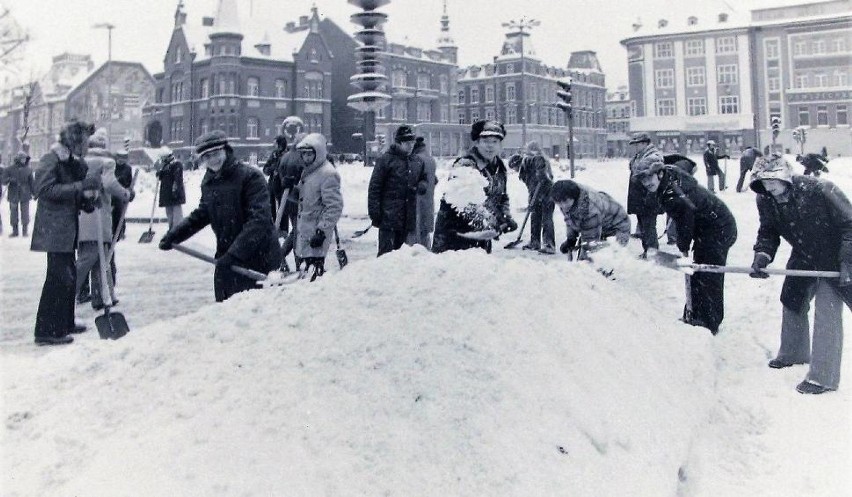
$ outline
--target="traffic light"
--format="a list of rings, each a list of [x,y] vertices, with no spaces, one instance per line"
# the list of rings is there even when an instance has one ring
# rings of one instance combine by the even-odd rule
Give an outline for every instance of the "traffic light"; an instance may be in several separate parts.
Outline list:
[[[383,134],[377,134],[376,137],[377,141],[378,141],[381,148],[383,148],[385,145],[385,135]]]
[[[781,121],[779,116],[772,116],[771,119],[771,126],[773,138],[777,138],[780,132],[781,126]]]
[[[557,84],[559,88],[556,93],[561,100],[555,105],[570,115],[572,108],[572,101],[573,95],[571,90],[572,82],[571,77],[566,80],[558,80]]]

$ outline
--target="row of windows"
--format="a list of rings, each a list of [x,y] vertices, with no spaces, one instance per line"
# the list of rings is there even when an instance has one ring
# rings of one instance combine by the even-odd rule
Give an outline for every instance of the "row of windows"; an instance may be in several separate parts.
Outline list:
[[[737,38],[733,36],[728,37],[720,37],[715,39],[715,54],[728,54],[737,52]],[[701,39],[695,40],[689,40],[685,42],[685,56],[705,56],[705,40]],[[659,59],[662,58],[674,58],[673,42],[659,42],[654,44],[654,57]]]
[[[829,114],[827,105],[817,105],[815,120],[812,120],[811,111],[809,106],[800,106],[798,110],[798,118],[799,126],[811,126],[812,124],[818,126],[829,126]],[[848,108],[846,104],[837,104],[835,110],[835,126],[849,126],[848,113]]]
[[[629,133],[629,122],[625,121],[619,122],[608,122],[606,127],[609,133]]]
[[[200,98],[207,98],[218,95],[237,95],[239,78],[235,73],[218,75],[208,78],[202,78],[199,82],[199,90]],[[246,79],[245,96],[254,97],[261,97],[270,96],[274,98],[289,98],[288,91],[288,82],[284,79],[275,79],[268,95],[262,90],[259,78],[251,77]],[[321,99],[325,98],[324,83],[321,74],[316,73],[318,77],[308,78],[313,73],[309,73],[305,78],[300,97]],[[189,96],[185,90],[183,81],[176,81],[171,84],[171,102],[178,102],[186,100]],[[164,102],[162,88],[158,93],[158,102]]]
[[[196,134],[200,135],[212,130],[217,129],[224,131],[231,137],[239,136],[238,125],[238,119],[235,115],[227,118],[223,117],[212,117],[208,119],[203,118],[199,120]],[[303,119],[306,128],[305,132],[322,132],[322,114],[306,114]],[[258,118],[252,117],[248,117],[245,123],[245,135],[246,139],[259,139],[261,126]],[[170,123],[170,129],[172,140],[181,140],[183,135],[184,127],[184,123],[183,119],[173,119]],[[277,119],[278,123],[283,122],[284,117]],[[280,129],[280,123],[275,126]]]
[[[686,99],[687,115],[692,116],[699,116],[708,114],[706,97],[696,97]],[[739,114],[739,96],[721,96],[718,100],[718,112],[721,114]],[[674,99],[669,98],[667,99],[657,99],[656,104],[656,116],[675,116],[677,113]]]
[[[738,68],[737,64],[724,64],[717,66],[716,77],[717,84],[738,84]],[[659,89],[674,88],[675,84],[674,69],[660,69],[655,71],[655,87]],[[706,84],[705,67],[701,66],[686,68],[686,86],[703,86]]]
[[[834,71],[831,75],[823,71],[813,72],[796,72],[794,75],[793,87],[799,89],[804,88],[848,87],[848,71],[839,69]],[[772,86],[780,86],[780,82],[773,82]]]
[[[410,87],[409,82],[409,76],[407,72],[401,69],[394,69],[391,74],[391,79],[393,87]],[[417,73],[416,80],[416,88],[421,89],[432,89],[431,79],[431,75],[426,73]],[[447,74],[441,74],[439,77],[439,89],[440,93],[445,94],[449,92],[449,80]]]
[[[537,83],[528,83],[528,102],[536,102],[540,99],[543,102],[557,102],[556,89],[555,85],[542,85],[539,90]],[[604,95],[587,92],[578,92],[574,91],[574,106],[581,107],[598,108],[603,106]],[[480,103],[480,96],[481,92],[478,86],[469,88],[470,97],[469,102],[466,97],[466,90],[463,88],[458,91],[457,101],[460,105]],[[517,101],[517,92],[515,82],[505,83],[505,101]],[[491,103],[495,101],[495,91],[494,87],[489,85],[485,87],[484,103]]]
[[[828,39],[804,40],[798,40],[793,43],[793,55],[798,56],[819,55],[837,53],[845,53],[848,51],[846,38],[841,36]],[[777,41],[773,40],[767,40],[767,58],[779,58],[777,45]],[[772,55],[769,54],[772,49]]]

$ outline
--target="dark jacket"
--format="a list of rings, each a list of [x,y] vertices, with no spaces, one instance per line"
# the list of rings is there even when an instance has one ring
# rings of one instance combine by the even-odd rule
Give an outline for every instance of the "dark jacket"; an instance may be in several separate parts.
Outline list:
[[[674,153],[669,154],[665,154],[663,158],[664,164],[677,167],[688,174],[694,175],[698,166],[694,161],[683,155]]]
[[[270,189],[270,193],[276,197],[274,200],[276,203],[280,201],[280,197],[283,192],[282,184],[280,174],[280,163],[286,151],[276,147],[264,164],[262,168],[263,173],[268,176],[268,184]]]
[[[116,178],[121,186],[128,189],[131,187],[133,174],[131,166],[126,162],[124,160],[120,161],[116,160],[115,174]]]
[[[519,167],[519,178],[527,187],[529,195],[529,202],[530,206],[541,204],[545,199],[549,199],[551,189],[553,185],[553,172],[549,161],[542,154],[535,154],[523,158]],[[538,188],[537,198],[532,198]]]
[[[414,231],[416,227],[417,196],[425,194],[428,189],[424,163],[418,156],[408,154],[396,144],[392,144],[390,148],[377,159],[368,187],[368,212],[373,225],[385,230],[401,231],[407,233]]]
[[[754,163],[757,158],[763,156],[761,152],[756,149],[752,147],[749,147],[744,150],[742,155],[740,158],[740,169],[741,173],[747,172],[752,169]]]
[[[95,209],[93,203],[83,198],[82,181],[87,175],[87,167],[85,162],[72,156],[68,149],[58,144],[54,144],[49,152],[42,157],[35,173],[35,192],[38,199],[30,250],[41,252],[73,253],[77,247],[78,227],[78,214],[80,210],[91,212]]]
[[[283,215],[287,216],[298,213],[299,197],[299,185],[305,165],[299,153],[294,146],[283,155],[279,161],[278,173],[281,183],[281,193],[288,189],[288,193]]]
[[[183,166],[180,161],[174,160],[163,166],[156,174],[160,181],[159,200],[159,207],[165,207],[185,204],[186,200],[183,179]]]
[[[713,175],[718,175],[721,171],[721,170],[718,164],[718,159],[722,159],[729,158],[729,155],[719,155],[714,151],[708,149],[703,153],[703,158],[705,166],[706,173],[708,176]]]
[[[485,207],[495,216],[497,226],[511,218],[509,202],[507,191],[507,176],[506,167],[498,155],[490,162],[486,162],[476,147],[472,147],[467,154],[456,159],[452,167],[468,167],[475,168],[487,181]],[[478,247],[490,250],[490,242],[471,240],[457,236],[457,233],[467,233],[475,230],[459,212],[442,197],[435,223],[435,228],[432,251],[436,253],[452,250],[461,250]],[[448,185],[452,182],[448,178]]]
[[[35,189],[34,182],[33,170],[28,164],[15,161],[15,163],[4,171],[3,180],[8,186],[8,201],[11,203],[18,203],[29,202],[33,197],[33,193]]]
[[[228,253],[237,260],[234,264],[265,273],[280,266],[280,248],[269,212],[269,196],[265,178],[259,170],[239,163],[230,152],[219,174],[208,170],[201,182],[201,197],[199,205],[170,232],[175,244],[187,239],[208,225],[213,229],[217,243],[215,257],[219,258]],[[228,288],[216,287],[217,301],[223,295],[230,296],[233,292]]]
[[[656,195],[665,212],[673,219],[677,226],[677,248],[684,253],[691,249],[699,253],[704,250],[729,249],[736,240],[737,231],[735,218],[726,205],[718,197],[699,185],[693,177],[674,167],[668,166],[663,169],[663,176]]]
[[[628,189],[627,210],[627,214],[646,215],[657,215],[661,213],[661,208],[656,197],[652,192],[648,192],[637,179],[633,178],[632,172],[637,164],[642,163],[650,163],[663,162],[663,157],[661,152],[653,145],[650,144],[640,151],[630,160],[629,165],[630,177]]]
[[[782,236],[791,246],[792,251],[786,267],[792,269],[837,271],[841,261],[852,263],[852,206],[840,188],[830,182],[799,175],[793,175],[787,203],[780,203],[769,194],[757,195],[756,199],[760,222],[754,251],[766,253],[774,260]],[[801,313],[807,308],[809,285],[814,282],[813,278],[787,277],[782,288],[781,301],[787,307]],[[838,288],[847,303],[852,296],[852,286]],[[831,279],[831,283],[836,285],[837,279]]]
[[[826,165],[829,160],[818,154],[810,153],[797,158],[797,161],[805,167],[804,174],[808,175],[821,172],[829,172],[829,171]]]

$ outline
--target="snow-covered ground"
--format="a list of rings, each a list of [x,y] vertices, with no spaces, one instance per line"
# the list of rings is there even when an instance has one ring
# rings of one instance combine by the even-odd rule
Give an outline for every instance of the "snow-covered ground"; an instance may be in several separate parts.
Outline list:
[[[639,241],[596,254],[596,264],[615,269],[615,280],[606,279],[585,263],[568,263],[562,257],[501,249],[513,236],[499,241],[492,256],[473,251],[436,255],[410,247],[375,260],[376,230],[354,240],[348,235],[367,226],[366,187],[371,169],[346,164],[340,168],[346,203],[340,229],[351,264],[341,272],[330,256],[330,272],[318,282],[246,293],[213,305],[212,266],[155,247],[166,226],[160,224],[153,244],[136,243],[147,225],[132,224],[118,248],[120,306],[134,331],[119,341],[99,341],[96,331],[77,336],[72,346],[39,349],[32,344],[32,327],[44,270],[44,255],[27,251],[29,239],[0,239],[0,335],[2,406],[0,486],[2,496],[271,495],[505,496],[612,495],[703,497],[736,496],[851,496],[852,442],[849,339],[840,391],[811,398],[793,390],[806,373],[804,365],[777,371],[765,367],[779,345],[781,278],[755,280],[739,274],[726,278],[726,317],[718,336],[677,322],[683,303],[683,275],[638,259]],[[739,238],[729,257],[730,265],[749,265],[758,223],[753,192],[735,193],[738,164],[729,161],[729,189],[720,194],[738,219]],[[628,171],[625,161],[584,161],[576,179],[625,201]],[[142,172],[130,216],[149,216],[154,177]],[[852,194],[852,159],[835,159],[825,177]],[[512,174],[509,192],[520,224],[527,190]],[[187,172],[188,209],[197,201],[201,172]],[[207,229],[189,243],[212,253],[213,237]],[[79,305],[79,318],[92,324],[93,310]],[[564,225],[556,212],[557,242],[564,238]],[[785,261],[790,248],[783,243],[776,267]]]

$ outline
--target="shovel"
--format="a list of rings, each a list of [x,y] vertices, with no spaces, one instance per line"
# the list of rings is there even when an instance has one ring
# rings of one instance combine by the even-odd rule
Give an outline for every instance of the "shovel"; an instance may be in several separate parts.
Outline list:
[[[362,236],[368,232],[372,227],[372,223],[365,228],[366,229],[355,231],[351,238],[358,238]]]
[[[678,264],[679,269],[687,274],[694,272],[727,273],[732,273],[749,274],[755,272],[751,267],[741,266],[724,266],[708,264],[700,264],[685,262]],[[793,269],[781,269],[765,268],[760,272],[772,275],[777,275],[803,277],[832,278],[840,278],[840,271],[809,270]]]
[[[514,249],[517,245],[521,243],[524,230],[527,223],[530,217],[532,210],[532,206],[537,199],[538,195],[542,182],[539,182],[534,191],[532,199],[525,215],[525,217],[520,229],[517,239],[509,243],[504,246],[505,249]]]
[[[155,192],[152,205],[148,232],[143,232],[139,240],[139,243],[151,243],[155,234],[155,233],[152,229],[154,217],[157,201],[159,190],[159,184],[160,182],[158,177],[155,188]]]
[[[296,273],[297,278],[289,279],[274,279],[263,273],[236,265],[233,265],[229,268],[236,273],[256,281],[263,286],[276,286],[284,284],[288,284],[304,278],[304,275]],[[180,252],[195,258],[216,265],[216,259],[201,252],[179,244],[173,244],[171,247]]]
[[[130,331],[129,327],[123,314],[110,312],[110,309],[113,303],[108,282],[108,272],[107,268],[108,262],[105,255],[103,244],[103,208],[101,205],[97,212],[97,231],[102,301],[103,300],[104,305],[104,314],[95,318],[95,324],[101,339],[117,339],[122,337]]]
[[[106,255],[108,263],[112,263],[113,256],[121,233],[121,228],[125,218],[129,204],[130,203],[124,203],[122,211],[117,226],[116,233],[113,234],[112,243],[109,250]],[[129,190],[133,190],[139,173],[139,168],[134,173]]]
[[[335,226],[334,231],[335,239],[337,248],[336,252],[336,256],[341,270],[348,264],[348,258],[345,250],[341,248],[339,236],[337,226]]]

